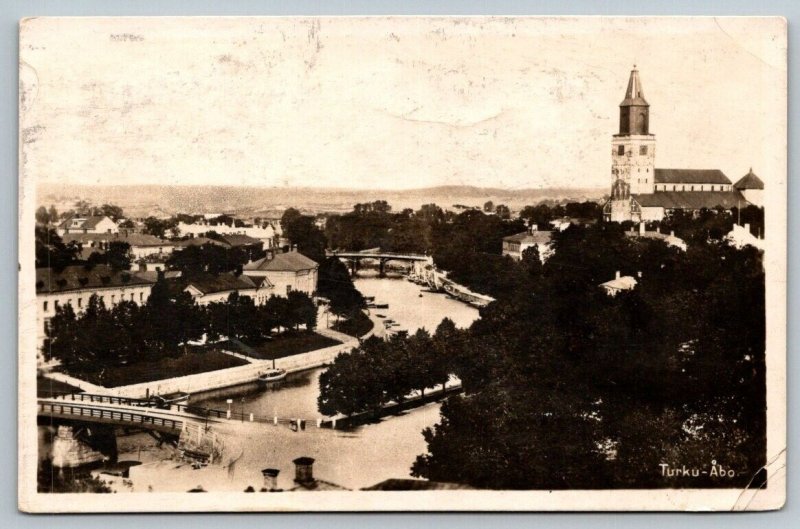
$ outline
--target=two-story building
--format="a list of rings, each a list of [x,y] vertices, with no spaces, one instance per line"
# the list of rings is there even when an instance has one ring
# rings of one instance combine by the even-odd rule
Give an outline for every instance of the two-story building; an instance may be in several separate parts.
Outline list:
[[[58,272],[51,268],[37,268],[36,273],[37,333],[39,349],[44,343],[50,319],[55,315],[58,308],[63,305],[70,305],[76,314],[82,314],[92,295],[97,295],[106,307],[111,307],[123,301],[131,301],[140,305],[147,301],[155,281],[139,276],[131,271],[115,270],[107,265],[97,265],[93,267],[82,265],[71,265]],[[37,359],[42,359],[41,355],[37,355]]]
[[[244,264],[244,274],[251,277],[264,277],[271,284],[274,295],[287,296],[289,292],[295,290],[303,292],[312,297],[317,288],[318,272],[319,264],[295,250],[289,252],[281,253]]]

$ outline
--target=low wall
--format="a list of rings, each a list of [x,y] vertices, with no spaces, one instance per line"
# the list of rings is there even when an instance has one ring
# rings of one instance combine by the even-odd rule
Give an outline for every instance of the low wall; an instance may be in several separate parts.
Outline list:
[[[148,395],[173,393],[179,391],[194,393],[254,382],[259,375],[272,366],[272,361],[251,359],[251,364],[225,369],[119,387],[103,389],[102,393],[129,398],[143,398]],[[339,344],[322,349],[278,359],[275,362],[276,367],[284,369],[289,372],[294,372],[321,366],[332,362],[339,353],[350,350],[358,344],[358,340],[354,339],[346,343]]]

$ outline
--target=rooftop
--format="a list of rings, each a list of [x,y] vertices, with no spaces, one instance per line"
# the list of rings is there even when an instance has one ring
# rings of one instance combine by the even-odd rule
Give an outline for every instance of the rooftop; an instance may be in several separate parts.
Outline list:
[[[225,234],[221,236],[222,241],[223,241],[232,247],[244,246],[249,245],[262,245],[263,241],[246,235],[238,234]]]
[[[98,216],[85,216],[87,217],[77,216],[69,217],[67,218],[59,224],[59,227],[64,228],[68,228],[72,226],[73,222],[80,222],[80,228],[91,229],[97,226],[102,220],[107,219],[111,220],[113,222],[109,217],[101,215]]]
[[[464,484],[445,482],[440,482],[416,479],[407,479],[391,478],[383,481],[369,487],[366,487],[361,490],[376,491],[405,491],[428,490],[446,490],[473,489],[473,487]]]
[[[697,210],[705,208],[712,209],[719,207],[726,209],[734,207],[739,207],[747,202],[738,191],[660,191],[650,194],[631,195],[643,207],[662,207],[666,209],[684,209]]]
[[[753,173],[752,168],[750,168],[749,172],[734,184],[734,188],[738,190],[764,190],[764,183],[758,176]]]
[[[319,266],[316,262],[296,251],[276,254],[272,260],[267,257],[245,264],[244,267],[245,272],[250,271],[298,271],[314,269]]]
[[[509,236],[503,238],[503,241],[536,244],[546,244],[550,242],[552,235],[552,231],[540,231],[536,230],[531,232],[527,231]]]
[[[174,244],[168,241],[149,234],[135,233],[126,231],[122,231],[118,233],[68,233],[63,236],[64,243],[75,241],[82,244],[94,242],[116,242],[114,241],[126,242],[132,246],[142,247],[149,246],[170,246]]]
[[[205,295],[220,292],[239,290],[252,289],[256,288],[256,284],[248,277],[243,275],[237,276],[231,273],[223,273],[216,275],[206,273],[202,274],[198,274],[186,279],[184,283],[187,287],[192,286]]]
[[[140,285],[151,285],[156,282],[127,270],[114,270],[108,265],[97,265],[90,268],[85,265],[71,265],[58,272],[51,268],[36,268],[36,294],[84,290],[94,290],[100,288],[122,287]]]
[[[731,184],[731,182],[723,172],[717,169],[661,169],[655,168],[654,184]]]

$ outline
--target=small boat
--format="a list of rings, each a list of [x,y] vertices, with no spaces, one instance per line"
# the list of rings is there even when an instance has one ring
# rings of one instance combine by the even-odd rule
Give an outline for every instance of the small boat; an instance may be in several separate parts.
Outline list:
[[[257,379],[259,383],[265,384],[279,381],[284,379],[287,375],[286,369],[276,368],[270,368],[265,372],[260,374]]]
[[[373,306],[377,309],[387,309],[389,308],[389,304],[377,304],[377,303]]]
[[[376,314],[375,316],[378,318],[385,318],[385,315],[381,314]]]
[[[157,408],[167,409],[174,404],[187,404],[190,396],[187,392],[179,391],[162,395],[154,395],[151,399],[155,404]]]

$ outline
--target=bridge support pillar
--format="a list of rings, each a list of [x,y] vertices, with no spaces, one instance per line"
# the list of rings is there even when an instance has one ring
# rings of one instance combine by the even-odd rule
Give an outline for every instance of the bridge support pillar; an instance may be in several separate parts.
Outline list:
[[[379,262],[379,277],[383,278],[384,276],[385,278],[385,269],[386,259],[380,259]]]
[[[352,276],[356,276],[358,269],[358,259],[354,259],[356,258],[350,260],[351,270],[350,269],[351,275]]]
[[[100,451],[103,446],[108,444],[109,438],[107,429],[100,427],[77,428],[71,425],[59,425],[53,443],[52,463],[54,467],[75,467],[110,459]],[[116,459],[116,441],[112,428],[110,434],[110,439],[113,444],[113,459]]]

